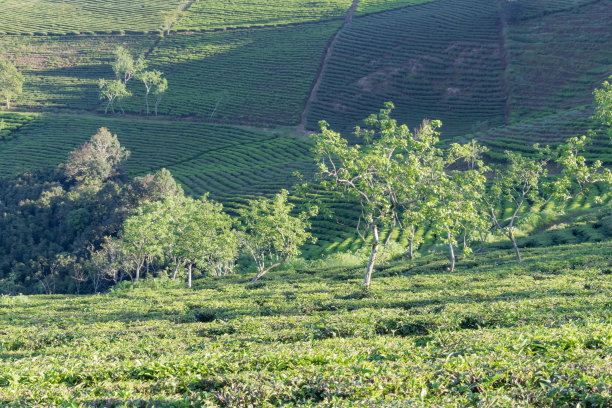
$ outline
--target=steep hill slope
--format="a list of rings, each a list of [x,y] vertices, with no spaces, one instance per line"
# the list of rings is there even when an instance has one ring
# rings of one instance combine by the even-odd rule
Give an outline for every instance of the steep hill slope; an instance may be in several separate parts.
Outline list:
[[[497,5],[489,1],[442,0],[425,4],[354,19],[341,34],[323,77],[321,87],[308,118],[308,128],[315,129],[318,120],[326,119],[333,128],[348,130],[369,114],[378,110],[385,101],[391,100],[397,105],[396,115],[400,121],[413,127],[418,126],[423,118],[440,119],[444,122],[446,135],[456,135],[468,132],[477,123],[502,124],[504,117],[503,65],[498,37],[499,14]]]
[[[0,57],[13,59],[26,77],[24,93],[16,103],[18,110],[43,114],[7,116],[0,140],[0,177],[20,170],[56,166],[70,149],[87,139],[99,126],[108,126],[133,153],[128,170],[132,176],[167,166],[191,195],[207,191],[233,208],[252,195],[272,193],[295,182],[290,173],[297,169],[310,176],[314,171],[308,139],[293,129],[305,116],[307,128],[314,131],[322,118],[349,137],[353,127],[391,99],[397,106],[394,117],[414,128],[424,118],[443,120],[442,137],[447,140],[466,140],[474,137],[490,147],[489,158],[499,160],[504,149],[530,152],[534,141],[553,144],[597,126],[589,120],[592,91],[612,70],[612,30],[609,25],[612,0],[523,0],[519,2],[472,0],[378,0],[309,2],[300,0],[269,2],[238,0],[221,4],[207,0],[159,3],[154,0],[132,2],[130,12],[114,3],[95,4],[87,0],[66,1],[66,15],[59,16],[59,3],[40,0],[18,3],[8,0],[0,3],[0,11],[12,18],[14,33],[53,33],[54,35],[8,35],[0,33]],[[125,104],[130,116],[120,118],[104,117],[96,80],[112,78],[112,50],[120,44],[136,55],[146,55],[149,68],[163,70],[170,87],[161,103],[157,120],[144,117],[142,87],[135,79],[127,85],[135,96]],[[318,249],[307,250],[315,257],[323,248],[355,250],[362,245],[353,235],[355,203],[337,203],[335,219],[318,218],[313,226],[320,239]],[[589,147],[589,158],[611,162],[611,147],[602,136]],[[185,9],[181,19],[163,36],[159,35],[164,11]],[[356,14],[345,20],[351,3]],[[430,231],[418,231],[428,243]],[[396,240],[406,242],[403,233],[397,232]],[[60,35],[77,30],[84,35]]]

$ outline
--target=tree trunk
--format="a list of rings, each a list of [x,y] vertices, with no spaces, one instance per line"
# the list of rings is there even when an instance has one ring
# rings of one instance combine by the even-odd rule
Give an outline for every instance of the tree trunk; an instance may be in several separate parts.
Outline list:
[[[188,288],[191,288],[192,286],[192,263],[189,263],[188,266]]]
[[[256,276],[250,281],[250,284],[252,284],[257,281],[257,280],[263,276],[272,269],[277,267],[281,265],[286,262],[289,258],[289,256],[287,256],[278,262],[264,269],[260,269],[260,270]]]
[[[6,105],[7,109],[10,109],[10,100],[8,96],[6,98]]]
[[[139,281],[140,277],[140,272],[142,265],[143,264],[138,263],[137,267],[136,268],[136,279],[134,280]]]
[[[148,96],[149,92],[147,91],[145,95],[146,111],[147,117],[149,114],[149,105]]]
[[[160,103],[162,99],[160,96],[156,101],[155,106],[155,116],[158,116],[158,106]]]
[[[365,288],[369,288],[374,267],[375,259],[378,251],[379,245],[379,239],[378,226],[374,224],[373,229],[373,238],[374,240],[372,245],[372,249],[364,280],[363,284]]]
[[[414,245],[415,233],[415,229],[414,225],[411,225],[410,228],[409,247],[409,257],[411,261],[413,258]]]
[[[519,248],[517,244],[512,230],[512,226],[510,226],[509,229],[508,237],[509,237],[513,245],[516,255],[517,261],[520,263],[522,263],[522,259],[520,253]]]
[[[449,231],[447,234],[449,243],[449,255],[451,264],[450,269],[451,272],[454,272],[455,264],[456,260],[454,252],[454,250],[451,239],[451,235]]]
[[[178,272],[179,266],[178,261],[177,263],[174,270],[172,278],[173,282],[175,280]]]
[[[266,274],[269,269],[268,267],[267,269],[261,270],[257,273],[255,277],[254,276],[250,282],[250,284],[251,284],[255,283],[258,279]]]

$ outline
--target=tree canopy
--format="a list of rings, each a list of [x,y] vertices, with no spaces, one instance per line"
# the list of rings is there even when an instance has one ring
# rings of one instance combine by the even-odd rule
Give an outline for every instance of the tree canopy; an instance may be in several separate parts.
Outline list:
[[[24,80],[23,76],[9,60],[0,59],[0,96],[5,102],[7,109],[10,109],[10,104],[12,100],[22,93]]]

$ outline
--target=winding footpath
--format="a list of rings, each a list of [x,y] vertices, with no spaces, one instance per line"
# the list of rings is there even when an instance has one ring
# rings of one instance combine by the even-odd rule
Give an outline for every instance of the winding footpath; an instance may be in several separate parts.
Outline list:
[[[355,13],[360,0],[354,0],[353,3],[349,9],[342,25],[338,30],[328,46],[319,69],[316,75],[315,81],[313,85],[301,116],[301,120],[297,128],[299,132],[304,134],[311,133],[306,130],[307,120],[310,109],[313,102],[315,100],[322,81],[323,74],[327,67],[335,46],[342,32],[346,26],[352,22]]]

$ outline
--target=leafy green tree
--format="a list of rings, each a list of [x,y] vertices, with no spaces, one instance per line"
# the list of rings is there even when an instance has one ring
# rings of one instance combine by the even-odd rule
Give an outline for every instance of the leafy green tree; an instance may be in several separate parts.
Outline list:
[[[607,130],[612,131],[612,77],[611,75],[608,81],[604,81],[601,88],[595,89],[594,93],[595,99],[595,116],[603,125],[611,127]],[[610,133],[611,138],[612,137],[612,133]]]
[[[182,16],[183,12],[182,10],[171,10],[169,11],[161,11],[160,13],[163,18],[162,30],[168,35],[174,23]]]
[[[612,76],[610,76],[609,80],[603,82],[602,87],[594,91],[595,99],[595,113],[594,117],[607,127],[607,131],[612,143]],[[603,182],[608,186],[608,191],[612,190],[612,173],[609,169],[605,169],[602,174],[600,174],[597,180]],[[612,202],[611,205],[611,211],[610,220],[612,224]]]
[[[561,168],[561,175],[555,182],[555,193],[558,199],[567,200],[573,197],[576,191],[579,195],[587,192],[591,184],[607,180],[610,173],[609,169],[604,168],[600,159],[590,164],[581,153],[585,150],[587,144],[590,142],[587,136],[575,137],[569,139],[558,147],[556,161]]]
[[[164,95],[168,88],[168,84],[167,79],[163,78],[162,78],[160,82],[156,84],[154,85],[156,85],[153,92],[156,97],[155,105],[154,109],[156,117],[157,115],[158,117],[158,107],[162,100]]]
[[[325,189],[356,200],[360,203],[362,209],[357,230],[360,237],[371,245],[371,252],[364,279],[364,287],[369,287],[377,255],[381,246],[380,232],[383,227],[391,228],[388,239],[397,225],[404,229],[404,223],[410,227],[412,247],[415,243],[415,224],[425,221],[425,214],[431,194],[431,186],[439,182],[444,173],[443,151],[435,147],[439,139],[437,130],[441,125],[440,121],[424,121],[423,126],[412,133],[406,125],[398,125],[396,121],[390,118],[393,104],[388,102],[378,115],[371,115],[365,122],[371,128],[364,130],[358,128],[356,133],[363,136],[366,144],[350,146],[340,134],[330,130],[325,122],[321,122],[321,133],[314,136],[316,153],[319,164],[319,175],[322,179],[321,184]]]
[[[5,101],[7,109],[10,109],[10,101],[21,94],[23,89],[24,77],[10,61],[6,60],[0,59],[0,97]]]
[[[398,222],[400,207],[398,203],[398,184],[395,180],[401,176],[401,163],[397,159],[396,150],[407,145],[410,133],[406,127],[397,128],[393,122],[387,121],[392,105],[387,105],[375,119],[387,126],[375,140],[372,132],[365,133],[366,141],[373,141],[365,146],[358,145],[352,146],[338,133],[331,130],[326,122],[320,122],[321,132],[314,136],[315,147],[318,163],[318,173],[321,179],[321,184],[326,190],[334,192],[343,197],[358,200],[361,206],[361,213],[356,231],[366,243],[371,236],[371,252],[363,283],[365,287],[369,287],[376,259],[380,246],[380,229]]]
[[[454,271],[456,260],[454,247],[458,244],[458,237],[463,237],[463,253],[470,253],[469,238],[471,234],[484,228],[486,221],[479,209],[479,203],[484,191],[486,180],[483,169],[479,168],[465,171],[453,171],[449,174],[443,171],[438,181],[430,186],[430,194],[427,201],[428,210],[426,210],[427,218],[431,220],[432,230],[449,248],[450,270]]]
[[[108,113],[109,108],[114,115],[115,111],[115,103],[119,103],[122,113],[124,113],[122,102],[124,98],[131,96],[131,92],[128,91],[125,84],[119,80],[112,80],[108,81],[104,79],[100,79],[98,84],[100,91],[100,99],[108,101],[105,107],[105,114]]]
[[[120,46],[115,49],[115,59],[111,64],[112,68],[117,80],[122,82],[125,85],[136,75],[143,71],[146,67],[146,62],[142,56],[135,60],[129,51]]]
[[[129,157],[129,151],[120,145],[116,135],[112,135],[107,128],[100,128],[97,133],[90,138],[90,140],[71,152],[67,161],[62,165],[64,175],[70,180],[75,180],[79,182],[90,181],[102,182],[118,175],[120,169],[121,163]]]
[[[69,268],[74,263],[76,258],[72,255],[65,253],[60,253],[55,255],[52,260],[42,257],[39,258],[36,263],[38,269],[36,276],[46,294],[54,294],[56,290],[57,281],[61,274],[61,271]]]
[[[163,168],[152,174],[148,174],[144,176],[135,177],[132,186],[134,204],[145,201],[159,201],[164,200],[169,197],[182,197],[184,194],[183,188],[176,181],[169,170]]]
[[[242,236],[243,245],[254,261],[258,271],[251,283],[255,282],[271,270],[278,267],[292,258],[300,254],[300,248],[308,239],[312,239],[311,233],[307,231],[310,227],[309,219],[317,214],[317,208],[313,207],[307,212],[302,212],[295,216],[291,214],[295,206],[288,202],[288,190],[283,190],[271,198],[261,198],[257,200],[251,200],[248,207],[240,210],[240,217],[245,235]]]
[[[515,231],[516,222],[524,211],[528,211],[536,205],[544,205],[555,196],[555,183],[546,183],[545,179],[548,174],[548,164],[553,158],[552,153],[548,147],[542,148],[536,144],[534,147],[537,153],[532,157],[527,157],[518,152],[505,151],[507,165],[497,167],[493,173],[493,179],[487,192],[483,197],[485,211],[493,226],[509,239],[512,243],[518,262],[522,262],[520,251],[516,242]],[[500,219],[498,212],[507,202],[512,211],[510,217],[506,220]]]
[[[170,220],[170,229],[175,238],[173,250],[182,263],[188,266],[188,288],[192,287],[192,267],[195,266],[216,276],[222,270],[232,265],[237,255],[237,238],[235,232],[232,228],[232,219],[222,211],[222,205],[203,196],[200,200],[185,198],[181,200],[180,205],[173,205],[172,211],[178,211],[178,216],[176,215]]]
[[[115,284],[117,284],[123,280],[124,276],[124,263],[122,243],[121,241],[110,236],[106,236],[99,250],[95,250],[92,244],[88,249],[90,256],[87,269],[90,280],[92,283],[94,292],[98,292],[101,286],[103,280],[108,280]]]
[[[164,79],[162,77],[163,73],[154,69],[153,71],[143,71],[136,74],[136,78],[140,80],[143,84],[145,88],[145,95],[146,113],[148,116],[150,112],[149,105],[149,100],[148,98],[151,91],[154,87],[158,87]]]
[[[141,277],[144,265],[149,264],[156,259],[163,256],[163,247],[164,237],[167,232],[167,225],[165,221],[166,214],[159,210],[160,205],[157,201],[153,203],[146,203],[138,208],[134,214],[126,219],[123,224],[123,230],[120,235],[121,236],[123,252],[122,256],[130,264],[130,271],[134,271],[134,280],[138,281]]]

